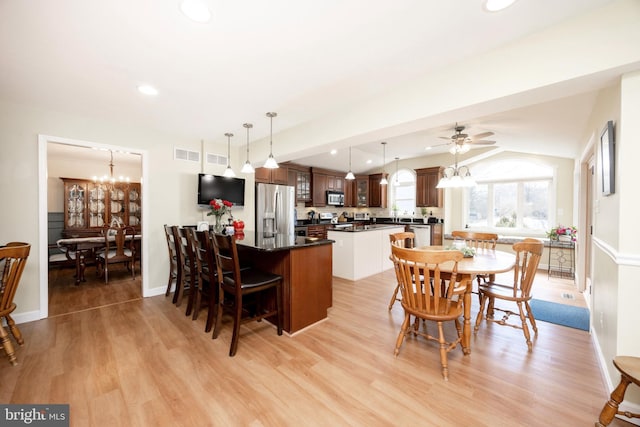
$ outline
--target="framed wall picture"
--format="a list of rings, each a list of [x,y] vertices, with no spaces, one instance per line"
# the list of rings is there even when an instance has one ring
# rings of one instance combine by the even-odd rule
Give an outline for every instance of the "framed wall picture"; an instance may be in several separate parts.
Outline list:
[[[600,144],[602,164],[602,193],[606,196],[615,193],[615,154],[614,131],[613,121],[608,121],[600,137]]]

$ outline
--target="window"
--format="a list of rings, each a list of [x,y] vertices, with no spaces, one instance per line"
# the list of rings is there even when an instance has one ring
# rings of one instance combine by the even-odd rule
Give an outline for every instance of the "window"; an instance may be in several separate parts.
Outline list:
[[[412,215],[415,213],[416,179],[414,173],[405,169],[401,169],[391,176],[389,183],[390,191],[391,209],[396,211],[396,207],[399,215]]]
[[[515,232],[520,232],[524,234],[533,234],[545,232],[549,228],[551,221],[550,215],[553,211],[551,206],[553,183],[553,168],[549,166],[530,161],[513,159],[490,163],[474,168],[474,177],[479,184],[474,188],[470,188],[467,196],[465,213],[467,217],[465,221],[469,228],[486,229],[508,234]]]

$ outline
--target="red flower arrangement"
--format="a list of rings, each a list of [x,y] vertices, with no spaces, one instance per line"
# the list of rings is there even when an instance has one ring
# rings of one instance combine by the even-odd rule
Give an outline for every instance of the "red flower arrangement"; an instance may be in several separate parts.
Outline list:
[[[209,202],[210,208],[210,212],[206,215],[211,216],[211,215],[215,216],[218,221],[222,218],[223,215],[228,214],[231,216],[231,210],[233,203],[227,200],[214,199]]]

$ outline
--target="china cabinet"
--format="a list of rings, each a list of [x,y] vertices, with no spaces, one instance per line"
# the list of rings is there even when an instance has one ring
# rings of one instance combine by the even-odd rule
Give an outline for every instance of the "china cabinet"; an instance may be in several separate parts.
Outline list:
[[[139,231],[141,227],[141,188],[139,183],[127,183],[103,184],[88,180],[61,178],[64,184],[64,226],[63,237],[90,235],[98,234],[103,226],[114,224],[134,227]]]

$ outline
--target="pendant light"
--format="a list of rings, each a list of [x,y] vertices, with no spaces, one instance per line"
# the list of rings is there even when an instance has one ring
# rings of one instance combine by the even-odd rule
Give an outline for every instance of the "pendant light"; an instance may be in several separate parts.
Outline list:
[[[351,145],[349,148],[349,170],[345,178],[347,180],[354,180],[355,178],[354,174],[352,173],[351,166]]]
[[[269,156],[265,162],[263,167],[270,169],[274,169],[279,167],[278,164],[275,159],[272,152],[272,125],[273,117],[277,117],[277,113],[273,112],[268,112],[267,111],[266,116],[270,118],[270,152]]]
[[[381,142],[381,143],[383,147],[383,167],[382,178],[380,182],[381,185],[387,185],[388,183],[387,179],[386,178],[385,166],[386,160],[386,146],[387,142]]]
[[[399,180],[398,170],[399,171],[398,165],[399,157],[395,157],[396,165],[396,172],[395,177],[394,186],[398,186],[400,185]]]
[[[225,177],[235,177],[235,174],[232,169],[230,165],[230,138],[235,135],[231,133],[225,133],[225,137],[226,135],[228,139],[228,150],[227,163],[227,167],[224,172],[223,175]]]
[[[241,173],[250,174],[255,172],[255,171],[249,160],[249,130],[254,126],[250,123],[244,123],[243,125],[247,130],[247,144],[246,148],[247,158],[241,170]]]

